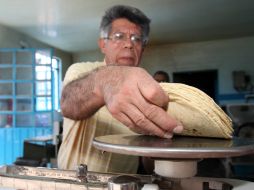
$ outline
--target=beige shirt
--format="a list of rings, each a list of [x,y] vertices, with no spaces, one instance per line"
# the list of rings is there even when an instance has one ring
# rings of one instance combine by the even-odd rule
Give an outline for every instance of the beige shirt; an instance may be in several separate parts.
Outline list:
[[[96,112],[93,116],[85,120],[75,121],[64,117],[63,130],[63,138],[61,146],[58,155],[58,167],[62,169],[76,169],[76,166],[80,164],[86,164],[89,171],[104,172],[131,173],[136,173],[138,165],[138,157],[134,156],[123,155],[106,152],[101,151],[96,149],[92,146],[92,141],[94,137],[115,134],[134,134],[129,129],[118,121],[114,119],[105,106]],[[102,62],[89,62],[87,63],[77,63],[72,65],[67,71],[64,81],[64,85],[82,76],[86,73],[101,66],[106,64]]]

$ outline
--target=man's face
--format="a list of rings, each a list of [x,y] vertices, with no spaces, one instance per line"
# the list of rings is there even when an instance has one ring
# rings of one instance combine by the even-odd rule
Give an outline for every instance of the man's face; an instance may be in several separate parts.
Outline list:
[[[142,41],[138,42],[133,39],[138,39],[134,37],[141,37],[141,28],[137,25],[123,18],[121,18],[113,21],[111,30],[109,34],[109,39],[100,39],[99,41],[99,45],[101,50],[105,55],[105,60],[107,65],[118,64],[116,65],[131,66],[138,66],[140,62],[143,50]]]

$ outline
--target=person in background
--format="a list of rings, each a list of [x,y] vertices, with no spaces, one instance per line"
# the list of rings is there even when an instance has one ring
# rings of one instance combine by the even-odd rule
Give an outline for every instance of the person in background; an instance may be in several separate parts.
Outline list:
[[[164,138],[171,138],[174,133],[179,133],[184,129],[176,120],[166,113],[165,108],[168,104],[169,98],[157,82],[152,77],[148,72],[138,66],[141,60],[142,54],[147,44],[150,27],[150,19],[142,12],[138,9],[130,6],[117,5],[108,9],[102,19],[100,27],[100,37],[98,41],[99,48],[104,55],[104,61],[100,62],[95,62],[77,63],[70,66],[67,71],[64,80],[61,101],[61,110],[64,117],[63,126],[63,140],[58,155],[58,167],[62,169],[75,169],[80,164],[86,164],[89,171],[104,172],[136,173],[138,165],[138,157],[116,154],[102,151],[95,149],[92,145],[93,139],[98,136],[117,134],[135,134],[134,132],[144,134],[155,135]]]
[[[154,79],[158,82],[170,82],[170,78],[167,72],[159,70],[160,71],[155,72],[153,76]]]

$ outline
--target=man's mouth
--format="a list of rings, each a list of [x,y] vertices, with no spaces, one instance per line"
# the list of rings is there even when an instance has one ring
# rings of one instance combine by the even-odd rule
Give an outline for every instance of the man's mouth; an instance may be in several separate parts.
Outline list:
[[[134,64],[135,59],[133,57],[129,56],[123,56],[118,58],[118,62],[125,65],[134,65],[135,63]]]

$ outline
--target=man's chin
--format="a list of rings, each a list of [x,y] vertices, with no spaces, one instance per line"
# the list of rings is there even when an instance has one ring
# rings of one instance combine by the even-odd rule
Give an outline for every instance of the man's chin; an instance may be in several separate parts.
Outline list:
[[[131,66],[129,67],[134,66],[132,67],[137,66],[135,64],[131,63],[120,63],[117,65],[122,66]]]
[[[127,60],[129,59],[121,59],[117,61],[117,65],[124,66],[137,66],[138,64],[131,59]]]

